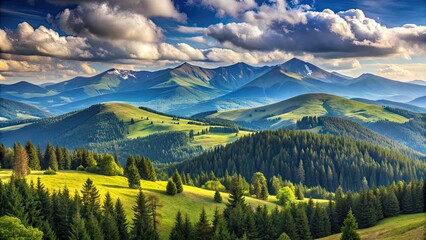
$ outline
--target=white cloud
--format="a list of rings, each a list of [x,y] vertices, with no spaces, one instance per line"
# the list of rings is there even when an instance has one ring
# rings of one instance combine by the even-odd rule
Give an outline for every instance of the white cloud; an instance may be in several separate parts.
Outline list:
[[[179,25],[176,29],[178,32],[192,34],[199,33],[203,33],[205,30],[205,28],[201,27],[194,27]]]
[[[1,74],[0,75],[0,81],[5,80],[7,79]]]
[[[66,9],[56,17],[61,29],[68,34],[75,35],[82,37],[87,37],[91,39],[110,40],[126,40],[139,41],[147,43],[156,42],[163,38],[162,29],[157,26],[150,20],[144,16],[135,13],[120,11],[111,7],[105,3],[101,4],[85,4],[74,9]]]
[[[71,59],[76,58],[89,58],[93,57],[92,53],[88,50],[92,47],[85,38],[71,36],[61,36],[56,32],[43,26],[35,29],[26,22],[21,22],[14,31],[9,31],[5,37],[14,44],[11,47],[1,51],[5,53],[11,53],[27,55],[39,55],[52,56]]]

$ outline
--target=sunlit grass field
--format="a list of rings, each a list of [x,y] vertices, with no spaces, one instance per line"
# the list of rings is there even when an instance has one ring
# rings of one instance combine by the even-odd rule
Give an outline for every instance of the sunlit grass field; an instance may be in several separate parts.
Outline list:
[[[420,213],[418,214],[402,215],[391,218],[385,219],[379,222],[378,225],[368,228],[359,230],[360,235],[362,240],[421,240],[426,239],[426,213]],[[321,239],[326,240],[340,240],[341,234],[335,234]]]

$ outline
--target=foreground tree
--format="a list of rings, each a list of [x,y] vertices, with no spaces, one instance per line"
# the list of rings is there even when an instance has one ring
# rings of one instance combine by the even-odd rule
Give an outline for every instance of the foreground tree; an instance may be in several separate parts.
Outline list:
[[[34,145],[33,145],[31,141],[28,141],[25,146],[25,148],[28,158],[28,165],[30,169],[35,170],[40,170],[41,168],[40,164],[40,160],[36,149]]]
[[[128,183],[130,188],[136,189],[140,187],[140,178],[139,173],[136,167],[135,163],[131,163],[126,169],[126,175],[128,179]]]
[[[343,223],[344,224],[340,231],[342,231],[341,240],[359,240],[361,239],[358,232],[357,231],[358,225],[354,216],[352,213],[352,210],[349,210],[349,212],[346,218]]]
[[[99,192],[93,182],[90,178],[88,178],[83,186],[83,189],[81,190],[82,196],[83,212],[83,216],[87,216],[90,214],[92,214],[96,216],[99,216],[100,212],[100,197]]]
[[[32,226],[27,227],[24,225],[22,223],[18,218],[11,216],[4,216],[0,217],[0,239],[28,239],[41,240],[43,237],[43,232],[42,232],[36,228],[30,227]]]
[[[137,197],[136,204],[133,208],[134,216],[133,220],[134,224],[131,233],[131,239],[135,239],[139,240],[146,239],[158,239],[158,233],[154,229],[151,214],[147,205],[147,200],[146,202],[145,196],[141,188]]]
[[[210,224],[207,218],[207,217],[204,207],[201,212],[199,221],[195,226],[195,239],[200,240],[206,240],[211,239],[212,229]]]
[[[115,205],[115,214],[117,225],[118,230],[120,239],[125,240],[129,239],[128,228],[128,224],[126,216],[123,205],[122,204],[120,199],[118,198]]]

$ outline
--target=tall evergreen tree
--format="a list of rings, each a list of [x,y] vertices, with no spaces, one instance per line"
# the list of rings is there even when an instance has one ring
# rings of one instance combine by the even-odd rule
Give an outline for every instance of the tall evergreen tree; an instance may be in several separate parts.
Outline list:
[[[124,208],[122,204],[120,199],[118,198],[115,205],[115,212],[116,220],[119,236],[119,237],[121,240],[125,240],[129,239],[128,229],[128,225],[127,218],[125,213]]]
[[[140,186],[140,178],[139,173],[137,169],[135,164],[133,163],[128,166],[126,171],[126,175],[128,179],[128,183],[130,188],[139,188]]]
[[[212,240],[230,240],[231,238],[231,236],[228,229],[226,220],[225,219],[223,216],[224,215],[218,212],[220,211],[216,208],[213,222],[213,226],[212,233],[213,231]]]
[[[315,239],[327,236],[331,234],[331,227],[329,219],[327,214],[324,208],[320,206],[318,202],[317,202],[315,206],[314,212],[311,221],[311,231],[312,235]]]
[[[104,235],[106,240],[119,240],[120,238],[116,220],[115,219],[114,205],[111,197],[108,191],[105,197],[105,198],[103,206],[103,210],[102,227]]]
[[[289,208],[285,208],[281,213],[282,214],[283,224],[282,230],[292,239],[298,239],[298,235],[296,227],[293,216],[290,209]]]
[[[103,240],[104,238],[104,236],[102,228],[97,219],[94,215],[90,213],[87,218],[86,226],[86,230],[91,240]]]
[[[181,211],[177,211],[179,212],[177,213],[174,227],[173,227],[169,237],[170,240],[186,240],[185,235],[184,222],[182,216]]]
[[[131,239],[157,239],[157,234],[154,230],[152,222],[151,214],[147,205],[144,193],[143,193],[141,188],[137,197],[136,204],[133,208],[134,215],[133,222],[133,227],[131,231]]]
[[[30,170],[28,164],[28,158],[27,153],[20,143],[19,142],[14,144],[14,156],[13,173],[18,177],[24,177],[30,173]]]
[[[343,226],[341,230],[342,231],[341,240],[359,240],[361,239],[358,232],[357,231],[358,225],[354,216],[352,213],[352,210],[349,210],[349,212],[347,216],[344,221]]]
[[[39,170],[41,169],[39,156],[35,147],[32,143],[31,141],[28,141],[25,146],[25,148],[28,158],[28,165],[30,169],[35,170]]]
[[[222,203],[222,197],[219,191],[216,190],[215,194],[214,195],[214,201],[218,203]]]
[[[308,240],[312,239],[311,234],[309,227],[309,224],[304,206],[300,204],[294,208],[294,218],[296,229],[299,239],[303,239]]]
[[[173,181],[176,185],[177,193],[179,193],[183,192],[183,186],[180,174],[179,173],[176,169],[172,177]]]
[[[211,239],[212,229],[210,224],[207,218],[207,217],[204,207],[201,212],[199,220],[195,226],[195,239],[200,240],[207,240]]]
[[[55,150],[51,144],[49,142],[46,147],[45,153],[44,156],[44,160],[42,165],[42,169],[46,169],[49,167],[51,167],[54,171],[58,171],[58,165],[57,158]]]
[[[69,239],[72,240],[90,240],[90,237],[86,230],[85,223],[84,219],[82,218],[79,211],[77,211],[77,212],[72,219],[71,225],[70,228]]]
[[[383,198],[383,211],[384,217],[390,217],[398,215],[400,211],[399,204],[399,202],[393,189],[389,189],[386,191],[386,195]]]
[[[89,177],[84,184],[83,188],[81,191],[82,195],[83,211],[83,216],[86,216],[91,213],[92,214],[96,216],[99,216],[100,212],[100,197],[99,192],[93,182]]]

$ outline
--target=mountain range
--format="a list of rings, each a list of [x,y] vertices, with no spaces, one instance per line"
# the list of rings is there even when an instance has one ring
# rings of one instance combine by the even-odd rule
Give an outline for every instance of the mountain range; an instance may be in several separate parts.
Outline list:
[[[407,102],[426,95],[426,86],[396,81],[370,74],[364,74],[356,78],[351,78],[335,72],[328,72],[312,64],[298,59],[294,58],[284,63],[274,66],[255,67],[244,63],[210,69],[185,63],[174,68],[170,68],[157,71],[136,71],[112,69],[91,77],[77,77],[70,80],[54,84],[39,86],[25,82],[8,85],[0,85],[0,97],[24,102],[57,114],[83,109],[98,103],[118,101],[151,108],[158,111],[188,116],[202,112],[214,110],[224,110],[260,106],[277,102],[302,94],[321,92],[351,98],[365,98],[371,100],[387,100],[403,102]]]

